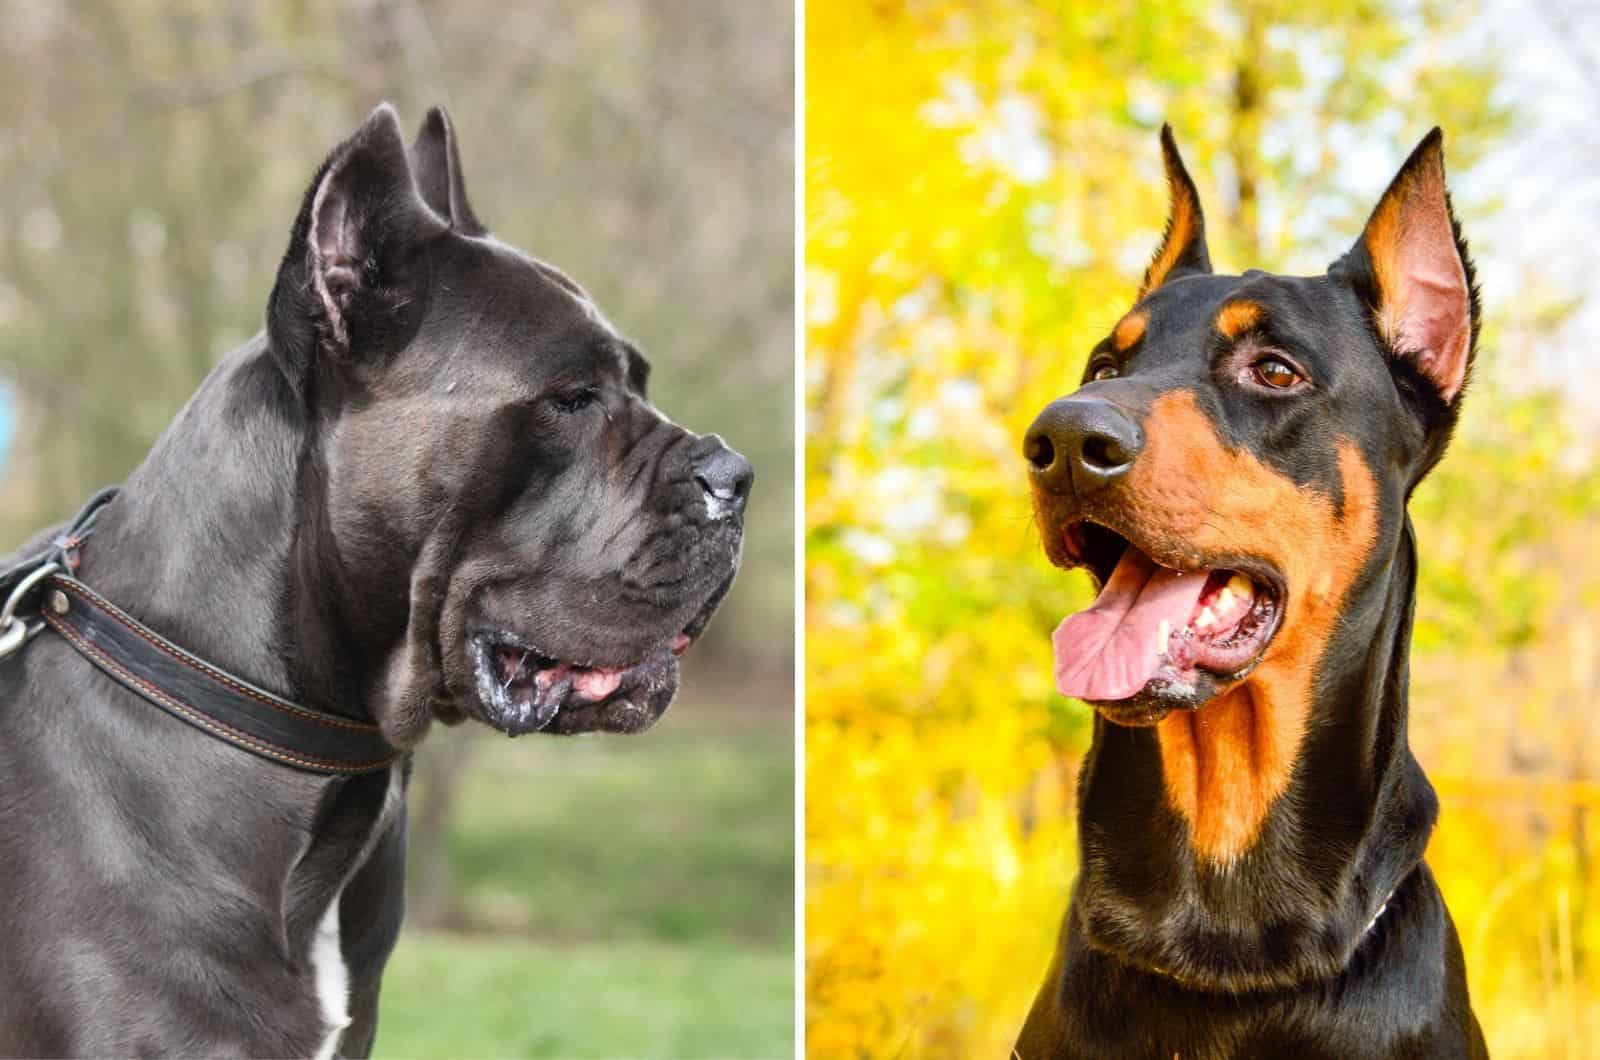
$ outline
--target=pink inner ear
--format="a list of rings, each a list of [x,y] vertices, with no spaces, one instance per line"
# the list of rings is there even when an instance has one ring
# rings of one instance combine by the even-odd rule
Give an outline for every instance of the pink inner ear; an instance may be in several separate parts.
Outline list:
[[[345,162],[341,160],[328,170],[313,199],[310,240],[312,249],[312,279],[335,339],[342,343],[348,340],[342,313],[359,281],[354,255],[358,238],[347,194],[335,186]]]
[[[1387,338],[1398,351],[1414,354],[1418,370],[1437,385],[1445,402],[1452,401],[1460,391],[1466,376],[1471,328],[1471,305],[1467,279],[1455,242],[1442,190],[1434,190],[1434,194],[1411,194],[1401,208],[1400,227],[1387,271],[1393,290],[1384,292],[1387,304],[1381,314]]]

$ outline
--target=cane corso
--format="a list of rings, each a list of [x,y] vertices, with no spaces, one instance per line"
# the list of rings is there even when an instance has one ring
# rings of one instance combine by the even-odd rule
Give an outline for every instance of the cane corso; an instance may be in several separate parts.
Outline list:
[[[1437,798],[1407,744],[1407,663],[1417,576],[1416,540],[1405,504],[1448,444],[1472,365],[1480,316],[1473,270],[1447,195],[1439,130],[1424,138],[1383,195],[1358,241],[1320,277],[1212,274],[1198,197],[1168,129],[1162,135],[1172,206],[1167,232],[1133,307],[1092,350],[1080,388],[1041,411],[1024,440],[1045,552],[1063,568],[1085,568],[1101,587],[1094,605],[1062,622],[1054,636],[1057,689],[1094,705],[1094,735],[1079,781],[1080,872],[1050,970],[1015,1049],[1021,1060],[1056,1058],[1460,1058],[1486,1055],[1470,1006],[1460,941],[1423,855],[1437,812]]]
[[[638,732],[653,724],[676,693],[679,657],[704,628],[736,575],[751,466],[714,435],[697,435],[668,421],[647,399],[648,362],[570,278],[491,236],[469,207],[449,118],[436,108],[408,147],[393,108],[382,105],[326,160],[307,191],[267,306],[265,331],[221,361],[115,497],[69,528],[44,532],[12,559],[41,577],[8,580],[7,628],[26,633],[0,662],[0,1055],[366,1056],[373,1044],[380,976],[402,920],[407,754],[434,723],[476,719],[506,733]]]

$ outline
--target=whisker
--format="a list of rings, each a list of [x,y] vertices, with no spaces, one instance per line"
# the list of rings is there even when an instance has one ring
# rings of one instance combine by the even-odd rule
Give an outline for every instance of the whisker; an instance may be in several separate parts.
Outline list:
[[[507,677],[501,687],[503,691],[508,690],[510,684],[520,676],[527,659],[531,653],[531,649],[525,651],[519,660],[516,667],[510,676]]]

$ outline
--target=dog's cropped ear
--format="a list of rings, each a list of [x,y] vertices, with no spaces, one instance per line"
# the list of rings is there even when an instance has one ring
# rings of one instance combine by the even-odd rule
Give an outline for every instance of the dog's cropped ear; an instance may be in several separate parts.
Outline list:
[[[408,268],[412,247],[445,231],[446,223],[431,210],[418,192],[398,117],[386,102],[375,108],[353,135],[330,154],[306,192],[268,307],[268,335],[293,385],[302,388],[318,353],[348,358],[354,350],[373,351],[395,345],[419,309]]]
[[[448,221],[453,230],[469,236],[483,236],[488,232],[474,214],[467,197],[457,141],[451,121],[443,106],[434,106],[426,116],[411,149],[412,164],[419,189],[424,199],[433,210]]]
[[[1349,276],[1368,305],[1376,332],[1397,361],[1413,370],[1418,379],[1452,413],[1467,382],[1475,352],[1480,313],[1473,267],[1451,206],[1446,184],[1441,131],[1436,127],[1424,138],[1398,172],[1377,205],[1356,245],[1334,268]]]
[[[1211,265],[1205,239],[1204,220],[1197,190],[1182,161],[1170,125],[1164,124],[1161,131],[1161,143],[1170,203],[1168,221],[1162,242],[1146,271],[1138,295],[1139,301],[1180,272],[1211,273]]]

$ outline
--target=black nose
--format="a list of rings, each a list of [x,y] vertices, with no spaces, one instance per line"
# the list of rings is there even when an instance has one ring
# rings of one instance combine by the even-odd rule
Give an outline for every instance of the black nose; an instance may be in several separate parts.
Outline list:
[[[1069,397],[1056,400],[1046,407],[1028,428],[1023,449],[1035,481],[1054,492],[1075,492],[1081,496],[1110,484],[1129,470],[1145,444],[1141,426],[1120,408],[1102,399],[1087,397]]]
[[[753,467],[745,457],[719,442],[717,446],[695,463],[693,470],[694,477],[704,493],[708,514],[713,518],[723,518],[730,514],[739,515],[744,510],[754,476]]]

